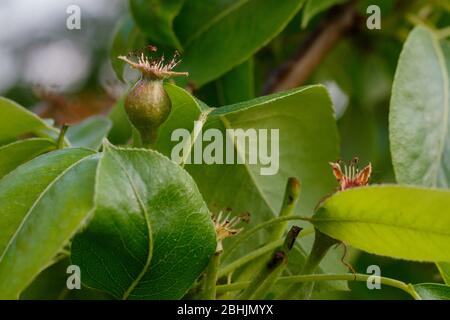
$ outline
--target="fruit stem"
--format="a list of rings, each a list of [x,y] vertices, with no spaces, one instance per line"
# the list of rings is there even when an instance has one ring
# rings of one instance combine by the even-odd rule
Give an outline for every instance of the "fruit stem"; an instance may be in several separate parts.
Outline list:
[[[281,217],[292,216],[292,213],[296,205],[299,198],[301,189],[299,180],[291,176],[288,180],[282,205],[279,215]],[[271,232],[269,241],[274,241],[282,237],[285,232],[286,228],[287,228],[288,220],[275,226],[273,231]]]
[[[300,193],[300,183],[295,177],[290,177],[287,182],[284,196],[281,208],[279,213],[279,217],[285,217],[292,216],[292,213],[296,206]],[[253,275],[258,273],[261,269],[265,268],[265,265],[268,259],[270,259],[270,254],[265,254],[267,255],[263,255],[252,263],[246,266],[244,270],[239,275],[237,280],[245,280],[253,277]],[[288,220],[286,220],[274,226],[269,232],[267,239],[268,242],[273,242],[284,237],[284,235],[288,226]]]
[[[203,291],[200,295],[201,299],[208,300],[216,300],[216,285],[218,277],[218,271],[220,262],[220,258],[222,251],[216,251],[210,261],[206,271],[206,276],[204,282]]]
[[[245,243],[247,239],[254,235],[257,232],[261,230],[274,225],[285,221],[300,220],[307,221],[311,221],[311,218],[303,216],[295,215],[291,215],[293,216],[288,216],[278,217],[271,219],[257,225],[252,228],[245,231],[241,233],[237,239],[227,249],[224,253],[222,259],[224,261],[231,256],[231,253],[235,251],[241,244]],[[302,235],[305,233],[303,231]]]
[[[69,127],[67,124],[63,124],[63,125],[60,131],[57,141],[57,148],[59,149],[63,149],[65,146],[66,145],[65,138],[66,133]]]
[[[304,275],[313,274],[324,257],[328,251],[334,244],[338,243],[338,241],[324,234],[316,229],[315,234],[315,238],[313,246],[311,252],[307,258],[305,263],[299,275]],[[311,297],[314,286],[314,282],[310,282],[302,283],[300,286],[292,285],[283,293],[277,299],[283,300],[290,299],[294,299],[297,294],[300,293],[300,299],[307,300]]]
[[[142,147],[149,149],[153,149],[156,143],[157,135],[157,130],[154,129],[150,130],[144,134],[140,134]]]
[[[221,268],[218,275],[219,278],[223,276],[229,275],[242,266],[260,257],[273,250],[282,244],[284,240],[283,239],[279,239],[275,241],[270,243],[269,243],[258,249],[253,251],[245,256],[241,257]],[[307,228],[309,229],[304,229],[298,237],[299,238],[307,236],[314,232],[314,228]],[[222,259],[223,261],[223,256]]]
[[[288,262],[288,258],[289,252],[292,248],[298,235],[302,229],[297,226],[293,226],[288,233],[282,246],[277,249],[272,256],[272,258],[268,261],[257,275],[253,279],[248,286],[239,297],[239,299],[264,299],[271,289],[286,267]]]

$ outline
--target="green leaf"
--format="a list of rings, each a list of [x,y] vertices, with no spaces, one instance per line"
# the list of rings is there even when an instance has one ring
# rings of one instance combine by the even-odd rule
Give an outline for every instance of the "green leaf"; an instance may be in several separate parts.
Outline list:
[[[299,274],[302,269],[307,257],[311,251],[314,240],[314,234],[301,239],[301,241],[297,241],[295,246],[290,254],[287,271],[287,275],[294,275]],[[330,272],[343,273],[348,272],[347,268],[341,261],[342,255],[342,251],[336,248],[331,248],[320,263],[318,268],[316,269],[315,273],[332,273]],[[349,289],[347,281],[321,281],[314,284],[314,292],[319,293],[319,292],[340,291],[349,291]],[[284,292],[288,288],[290,287],[290,284],[277,284],[275,287],[279,289],[278,293]],[[302,292],[298,292],[297,296],[302,295]]]
[[[253,213],[252,225],[276,215],[281,204],[285,185],[288,177],[295,176],[302,178],[302,183],[311,186],[302,193],[301,206],[297,211],[310,213],[318,201],[333,188],[335,183],[327,162],[338,158],[338,142],[337,131],[330,100],[323,86],[312,86],[253,100],[245,103],[218,109],[210,109],[181,88],[167,83],[165,87],[172,101],[172,112],[168,119],[159,129],[156,149],[169,157],[174,147],[179,144],[179,140],[170,139],[174,130],[182,128],[192,132],[195,121],[202,117],[207,118],[207,127],[224,129],[220,119],[215,113],[225,109],[223,119],[229,113],[241,116],[244,123],[250,121],[247,125],[266,128],[281,128],[280,133],[281,141],[279,150],[284,151],[280,156],[280,170],[277,175],[261,177],[258,172],[255,181],[250,173],[259,171],[259,167],[239,165],[186,165],[187,170],[192,174],[212,210],[220,208],[231,207],[236,212],[246,211]],[[315,237],[307,237],[301,241],[301,246],[296,246],[294,258],[290,260],[289,270],[294,274],[299,271]],[[340,253],[332,249],[321,265],[321,271],[330,272],[342,272],[344,268],[339,261]],[[322,282],[319,289],[327,290],[331,288],[342,290],[348,289],[344,282]],[[253,249],[265,241],[265,233],[242,248],[241,255]],[[255,114],[265,114],[267,108],[267,116],[255,118]],[[271,207],[268,206],[265,199],[268,195]],[[211,110],[213,113],[206,117]],[[291,141],[295,141],[294,148]],[[306,153],[309,157],[302,157]]]
[[[217,85],[218,99],[221,104],[219,105],[227,105],[253,99],[255,96],[254,64],[253,59],[251,58],[233,69],[217,80],[216,87]]]
[[[303,12],[302,25],[303,28],[305,28],[311,20],[313,18],[318,14],[324,11],[325,11],[335,5],[341,4],[346,2],[348,0],[308,0],[308,1]]]
[[[140,28],[146,35],[151,40],[160,44],[169,46],[181,50],[181,45],[176,36],[173,30],[173,21],[183,6],[184,0],[130,0],[130,8],[136,22]]]
[[[445,283],[445,284],[450,285],[450,263],[446,262],[444,263],[438,263],[437,266],[442,277]]]
[[[450,184],[450,54],[450,44],[444,41],[440,43],[434,33],[422,27],[417,27],[410,34],[404,46],[398,65],[392,92],[391,107],[389,123],[392,159],[396,178],[400,183],[442,187],[449,188]],[[449,266],[437,264],[444,279],[448,284]]]
[[[219,77],[245,61],[264,46],[272,39],[281,32],[302,6],[304,0],[286,0],[282,1],[272,0],[240,0],[210,1],[205,0],[201,1],[187,1],[180,13],[175,20],[175,29],[184,48],[183,60],[180,66],[180,70],[191,72],[189,78],[184,80],[180,78],[180,83],[192,82],[199,87]]]
[[[192,131],[194,123],[194,121],[198,119],[202,113],[207,111],[208,107],[192,96],[186,91],[172,84],[166,83],[165,88],[172,102],[172,109],[167,121],[158,129],[158,136],[156,144],[156,149],[160,152],[169,157],[171,156],[171,151],[178,143],[178,141],[172,141],[172,133],[177,129],[184,129]]]
[[[446,42],[440,43],[432,32],[422,27],[417,27],[410,34],[404,46],[397,68],[392,94],[389,124],[390,130],[391,153],[396,176],[398,183],[413,184],[427,186],[450,187],[450,83],[449,79],[450,69],[450,45]]]
[[[155,151],[140,149],[119,149],[106,144],[105,153],[100,162],[98,173],[95,201],[96,205],[95,216],[85,231],[76,237],[72,245],[72,261],[84,271],[83,281],[88,286],[109,292],[117,298],[140,299],[177,299],[183,296],[207,265],[216,248],[215,231],[207,208],[192,178],[181,168]]]
[[[49,136],[42,133],[43,131],[50,130],[56,130],[47,125],[47,123],[36,115],[13,101],[3,97],[0,97],[0,144],[11,141],[22,135],[33,133],[34,134],[42,136]]]
[[[145,37],[136,25],[130,16],[126,16],[120,24],[115,32],[111,46],[110,53],[110,57],[112,66],[118,78],[123,81],[123,73],[126,63],[118,58],[118,56],[125,56],[129,53],[139,49],[142,50],[146,43]]]
[[[68,265],[68,259],[63,259],[63,260],[51,265],[46,269],[42,271],[26,289],[21,293],[20,298],[22,300],[54,300],[59,299],[62,297],[66,290],[68,291],[66,282],[69,275],[66,272]]]
[[[338,157],[338,143],[337,130],[330,100],[325,88],[321,86],[311,86],[252,100],[247,102],[210,110],[178,86],[165,85],[174,107],[171,115],[158,134],[157,149],[170,157],[174,146],[181,143],[176,139],[170,140],[173,129],[184,128],[191,132],[195,121],[202,117],[206,122],[203,129],[213,128],[218,129],[223,133],[226,128],[259,129],[279,129],[280,143],[280,163],[279,172],[272,176],[260,176],[260,165],[250,165],[190,164],[185,166],[194,178],[212,211],[229,207],[236,213],[247,211],[251,213],[251,226],[277,215],[281,204],[287,179],[292,176],[298,177],[304,187],[297,212],[309,214],[320,199],[334,188],[335,182],[332,176],[328,162]],[[313,236],[301,240],[301,247],[296,248],[290,271],[294,273],[299,272],[305,256],[312,244]],[[326,272],[342,272],[341,263],[333,251],[321,266]],[[243,246],[239,254],[244,254],[264,243],[266,239],[266,233],[262,232],[260,236]],[[342,283],[328,282],[332,287],[342,289]]]
[[[87,288],[83,286],[80,289],[72,290],[67,289],[67,281],[71,274],[67,273],[68,267],[71,265],[69,257],[65,257],[60,260],[41,272],[28,287],[24,290],[20,296],[20,300],[111,300],[112,297],[103,292]],[[80,276],[83,276],[82,271]]]
[[[245,101],[255,98],[255,81],[254,58],[252,57],[243,63],[235,67],[231,70],[223,75],[215,81],[208,84],[196,91],[196,96],[207,104],[208,106],[217,107],[228,105]]]
[[[0,179],[18,166],[42,154],[50,151],[56,149],[56,145],[54,141],[48,139],[40,138],[33,138],[35,139],[30,139],[13,142],[13,143],[0,147]]]
[[[443,284],[427,283],[422,283],[424,284],[419,284],[413,285],[414,289],[423,300],[450,300],[450,286],[442,285]]]
[[[170,157],[174,146],[181,142],[177,140],[171,141],[171,134],[174,128],[184,128],[192,132],[195,121],[202,116],[206,118],[206,123],[203,128],[203,132],[210,128],[216,128],[222,131],[226,128],[253,129],[280,129],[280,168],[277,175],[260,176],[261,165],[250,165],[190,164],[185,167],[192,173],[204,195],[211,197],[210,202],[221,200],[217,204],[225,207],[235,203],[241,203],[235,209],[241,211],[248,211],[249,207],[254,206],[254,211],[263,216],[254,218],[260,222],[277,214],[282,198],[286,181],[291,176],[297,176],[302,182],[304,189],[299,210],[310,213],[319,200],[334,187],[335,183],[330,171],[328,162],[338,157],[338,144],[337,131],[330,100],[325,88],[319,85],[300,88],[289,91],[255,99],[246,102],[214,109],[208,109],[185,91],[173,85],[165,85],[173,104],[172,114],[160,129],[157,150]],[[222,192],[215,192],[215,187],[219,185]],[[308,158],[302,158],[303,154],[308,154]],[[259,199],[253,202],[247,199]]]
[[[417,261],[429,261],[433,262],[450,261],[450,191],[401,186],[372,186],[352,189],[336,193],[325,201],[313,218],[314,225],[321,231],[336,239],[343,241],[355,247],[371,253],[398,258]]]
[[[126,144],[132,136],[132,127],[125,110],[124,104],[125,96],[121,97],[112,108],[108,116],[112,123],[112,127],[109,133],[108,138],[113,144]]]
[[[55,256],[67,243],[88,217],[93,205],[94,180],[97,160],[91,151],[80,149],[64,149],[41,156],[21,166],[0,180],[0,250],[0,299],[16,299],[19,295],[36,276],[40,272],[50,264]]]
[[[87,119],[80,123],[70,127],[67,132],[66,136],[70,142],[73,147],[81,147],[90,149],[94,150],[98,150],[100,147],[104,138],[106,137],[108,133],[111,128],[112,124],[110,120],[106,118],[98,116],[94,116]]]
[[[303,187],[302,196],[297,212],[310,213],[321,197],[333,189],[335,183],[327,162],[338,157],[338,145],[337,130],[330,100],[325,88],[319,85],[300,88],[212,110],[203,129],[216,128],[224,134],[226,129],[279,129],[279,170],[273,175],[261,175],[262,164],[224,164],[199,165],[191,164],[186,166],[196,180],[202,193],[211,203],[215,203],[220,207],[229,207],[237,211],[248,211],[254,215],[252,218],[254,223],[262,222],[277,215],[281,204],[286,182],[290,176],[298,177]],[[249,151],[235,145],[234,149],[241,154]],[[215,186],[220,186],[221,192],[217,192]],[[209,144],[203,142],[204,146]]]

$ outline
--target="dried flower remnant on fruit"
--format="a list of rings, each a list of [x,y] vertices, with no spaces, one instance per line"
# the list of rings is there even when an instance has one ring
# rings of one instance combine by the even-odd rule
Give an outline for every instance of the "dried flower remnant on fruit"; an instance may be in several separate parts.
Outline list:
[[[126,56],[119,56],[118,58],[127,63],[133,68],[139,70],[143,75],[151,78],[160,79],[166,79],[177,76],[187,76],[190,74],[187,72],[176,72],[172,70],[180,63],[179,54],[180,53],[176,52],[170,61],[166,62],[164,55],[157,57],[147,57],[143,52],[139,53],[130,53],[128,57]],[[153,46],[148,46],[149,51],[156,52],[157,48]],[[134,56],[134,61],[130,58]]]
[[[156,141],[158,128],[166,121],[171,112],[172,104],[170,99],[164,87],[163,80],[176,76],[188,76],[186,72],[173,72],[180,60],[177,52],[169,62],[166,62],[164,56],[153,58],[149,58],[142,53],[130,53],[128,57],[120,56],[119,58],[141,72],[141,78],[128,93],[125,100],[125,109],[131,123],[139,133],[142,144],[146,147],[150,147],[154,145]],[[149,51],[153,53],[157,51],[156,47],[148,46]]]
[[[357,166],[358,158],[355,157],[350,163],[349,165],[342,165],[342,161],[338,161],[334,163],[330,162],[331,168],[332,166],[333,173],[340,185],[339,190],[343,191],[350,188],[364,186],[368,184],[370,176],[372,171],[372,167],[370,163],[360,171]]]
[[[236,228],[237,225],[246,219],[247,215],[243,216],[236,216],[230,219],[230,213],[223,217],[223,211],[220,211],[216,218],[215,216],[212,217],[215,229],[217,241],[217,247],[216,252],[221,252],[223,248],[222,245],[222,241],[227,238],[234,236],[240,232],[243,228]]]

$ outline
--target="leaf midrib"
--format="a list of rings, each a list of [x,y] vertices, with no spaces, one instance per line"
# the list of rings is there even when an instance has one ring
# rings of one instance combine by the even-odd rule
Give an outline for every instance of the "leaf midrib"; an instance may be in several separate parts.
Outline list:
[[[421,229],[414,227],[407,226],[403,226],[386,222],[378,221],[354,220],[356,219],[338,219],[318,218],[314,218],[314,216],[311,220],[312,223],[315,224],[315,222],[336,223],[361,224],[374,225],[378,225],[386,227],[390,227],[399,229],[403,229],[413,231],[419,233],[437,234],[435,235],[450,237],[450,233],[440,232],[432,230],[426,229]]]
[[[198,134],[201,134],[201,131],[203,128],[208,119],[209,114],[213,111],[213,108],[208,108],[207,110],[201,111],[199,116],[197,120],[195,121],[200,122],[201,122],[201,126],[200,130],[197,135],[196,133],[195,135],[195,126],[193,129],[190,135],[190,140],[186,142],[189,146],[189,151],[185,156],[183,153],[183,159],[182,157],[181,162],[179,165],[184,168],[185,165],[187,160],[191,155],[192,154],[192,150],[198,137]],[[200,111],[200,106],[197,104],[199,108]],[[184,151],[184,147],[183,145],[183,149]]]
[[[247,163],[244,162],[243,166],[244,166],[253,184],[260,195],[262,199],[272,213],[274,217],[276,212],[266,197],[266,196],[260,188],[258,184]],[[233,128],[228,120],[225,116],[221,116],[219,117],[223,124],[226,129],[233,129]],[[245,153],[243,156],[236,144],[236,140],[234,139],[233,143],[238,157],[241,156],[244,160],[245,158]]]
[[[153,246],[151,225],[149,219],[149,214],[137,190],[137,189],[123,164],[119,158],[115,157],[113,152],[109,153],[119,165],[126,176],[129,182],[138,203],[143,213],[147,228],[148,234],[148,252],[145,264],[139,274],[136,278],[130,285],[128,289],[124,293],[122,299],[126,300],[139,283],[146,273],[150,267],[153,253]],[[117,149],[121,150],[120,148]]]
[[[321,85],[311,85],[309,86],[305,86],[282,93],[275,94],[271,96],[266,100],[261,100],[261,98],[255,98],[255,104],[251,105],[246,102],[242,102],[219,108],[209,108],[202,111],[199,104],[197,102],[200,112],[199,120],[202,120],[202,128],[206,123],[210,115],[218,117],[226,129],[233,129],[226,116],[229,115],[241,112],[273,103],[279,100],[287,98],[302,93],[311,89],[322,88],[324,87]],[[273,216],[276,216],[276,211],[269,202],[264,192],[260,188],[248,165],[245,162],[243,165],[245,168],[258,193],[271,212]],[[243,105],[242,109],[229,110],[229,112],[216,114],[214,113],[220,111],[220,109],[232,106]],[[189,149],[189,153],[186,157],[190,155],[195,141],[193,138],[193,133],[191,133],[191,145]],[[239,150],[234,140],[234,147],[237,153],[240,153]],[[185,158],[180,166],[184,167],[185,163]]]
[[[311,85],[304,86],[286,91],[273,94],[266,96],[258,97],[250,100],[229,105],[218,108],[213,108],[211,115],[216,116],[224,116],[248,110],[256,107],[260,107],[269,104],[277,102],[279,100],[285,99],[315,88],[324,88],[324,86],[320,84],[315,84]],[[254,105],[249,103],[254,102]]]

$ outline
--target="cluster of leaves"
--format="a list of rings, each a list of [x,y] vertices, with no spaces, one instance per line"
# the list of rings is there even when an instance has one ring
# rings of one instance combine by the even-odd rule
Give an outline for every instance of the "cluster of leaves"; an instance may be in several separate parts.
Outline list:
[[[150,41],[168,50],[177,49],[183,53],[182,69],[190,72],[189,79],[165,85],[173,106],[170,116],[160,128],[154,150],[134,149],[127,145],[131,135],[131,127],[124,112],[123,99],[117,103],[108,118],[94,117],[68,129],[67,134],[8,99],[0,98],[0,298],[41,298],[45,297],[104,298],[96,289],[118,299],[177,299],[194,295],[208,276],[202,277],[216,250],[216,236],[210,212],[229,207],[235,212],[251,212],[251,221],[247,231],[225,243],[224,257],[213,283],[219,297],[270,297],[289,292],[293,281],[318,281],[314,290],[345,290],[353,275],[346,274],[335,249],[330,251],[311,274],[300,274],[313,244],[315,232],[303,232],[290,250],[286,266],[270,283],[263,280],[253,293],[238,295],[258,273],[268,254],[283,243],[273,226],[282,210],[286,181],[296,176],[302,183],[301,199],[285,221],[302,215],[301,225],[370,253],[402,259],[437,263],[446,284],[450,284],[450,190],[449,166],[450,44],[429,28],[417,27],[408,36],[398,63],[390,107],[389,132],[393,166],[398,185],[378,185],[339,192],[326,199],[314,214],[314,207],[335,186],[328,162],[339,157],[339,131],[343,131],[336,119],[327,89],[321,85],[312,85],[254,99],[256,64],[262,67],[264,58],[255,55],[268,45],[276,52],[277,43],[290,37],[289,21],[307,27],[317,14],[342,1],[265,0],[219,1],[148,1],[130,0],[131,15],[118,29],[111,52],[113,65],[120,78],[125,66],[115,57],[143,47]],[[259,176],[260,165],[175,164],[167,158],[175,144],[171,139],[172,130],[183,128],[192,132],[195,120],[202,120],[204,129],[280,129],[280,172],[273,176]],[[420,284],[411,286],[383,278],[384,283],[397,286],[417,298],[449,298],[450,288],[442,284]],[[67,263],[81,266],[84,289],[79,293],[63,291],[65,279],[57,279]],[[197,89],[197,97],[180,88],[188,83]],[[197,98],[202,98],[219,109],[209,107]],[[228,276],[234,283],[221,283]],[[246,152],[236,145],[236,153]],[[320,69],[315,78],[324,74]]]

